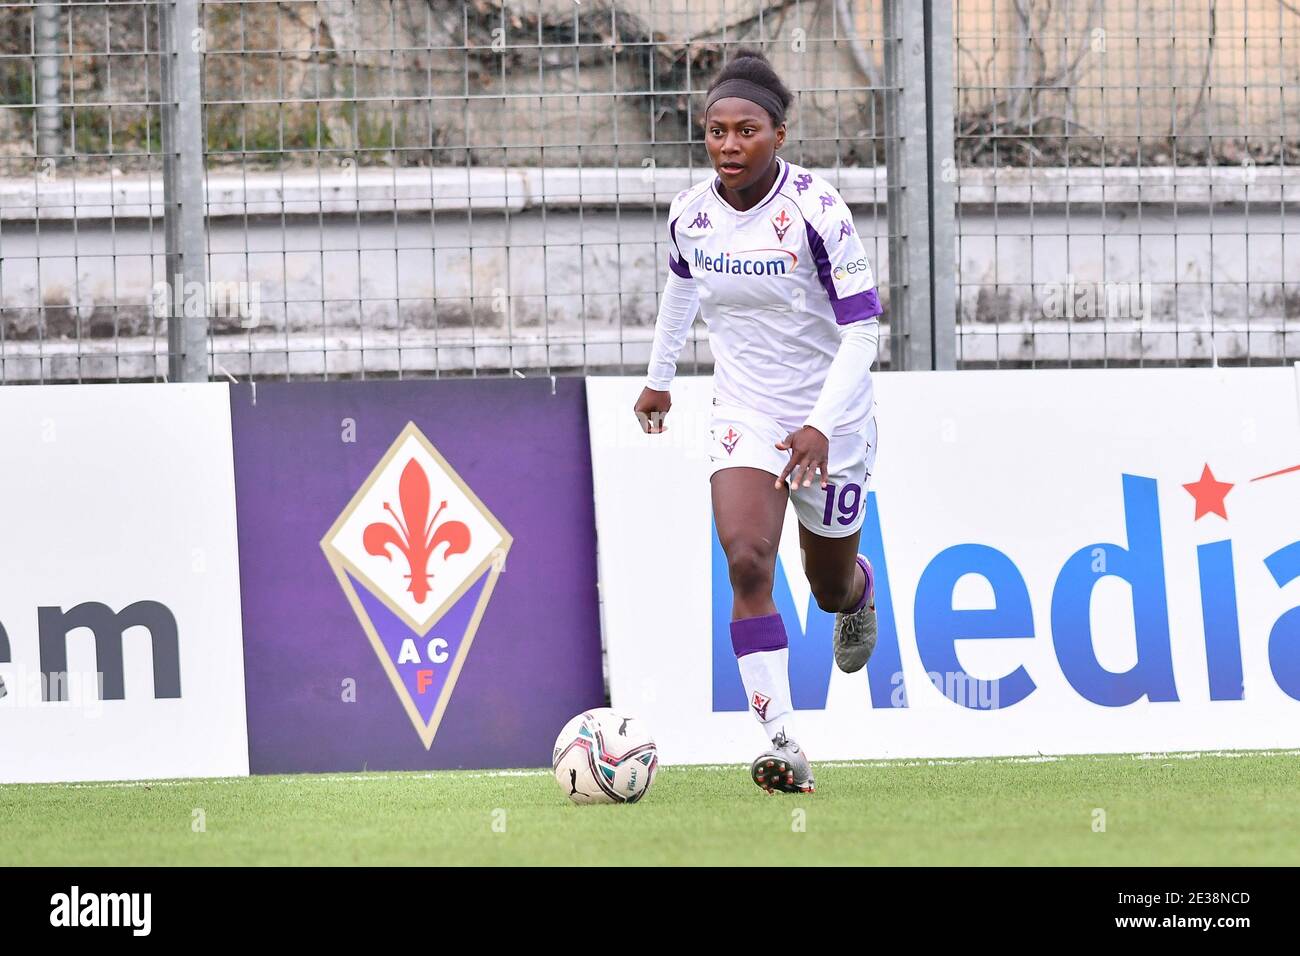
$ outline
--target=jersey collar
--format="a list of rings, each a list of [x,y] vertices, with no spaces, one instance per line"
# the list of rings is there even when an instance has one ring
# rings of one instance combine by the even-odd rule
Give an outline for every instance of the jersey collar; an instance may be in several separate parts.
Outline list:
[[[780,191],[788,174],[788,164],[778,155],[776,159],[778,166],[778,173],[770,190],[761,201],[749,209],[744,211],[736,209],[718,192],[721,181],[720,177],[715,175],[711,188],[714,195],[721,204],[732,214],[739,217],[745,217],[755,213],[771,201],[774,196]]]

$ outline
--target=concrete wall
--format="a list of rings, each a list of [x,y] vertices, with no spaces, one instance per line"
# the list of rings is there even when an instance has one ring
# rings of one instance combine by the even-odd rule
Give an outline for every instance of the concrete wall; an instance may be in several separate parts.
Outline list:
[[[354,170],[346,176],[209,176],[210,278],[237,296],[216,306],[213,343],[222,369],[236,376],[398,371],[443,373],[576,367],[635,368],[646,360],[665,269],[667,206],[675,192],[704,175],[700,169],[477,169],[469,170]],[[966,364],[1183,360],[1276,361],[1300,356],[1300,182],[1277,170],[964,170],[959,181],[959,235],[952,278],[959,286],[959,356]],[[125,176],[112,181],[0,182],[0,345],[5,379],[153,376],[166,349],[165,321],[152,315],[156,284],[165,279],[159,184]],[[849,200],[888,299],[889,270],[883,170],[825,170]],[[687,358],[709,363],[702,322]]]

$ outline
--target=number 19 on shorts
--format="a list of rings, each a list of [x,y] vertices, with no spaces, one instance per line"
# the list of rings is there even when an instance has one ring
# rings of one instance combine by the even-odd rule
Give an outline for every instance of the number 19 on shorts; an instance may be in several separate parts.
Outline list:
[[[826,499],[823,517],[823,526],[831,527],[835,521],[844,526],[851,526],[857,518],[861,504],[861,485],[857,483],[849,483],[842,486],[828,484],[825,490]]]

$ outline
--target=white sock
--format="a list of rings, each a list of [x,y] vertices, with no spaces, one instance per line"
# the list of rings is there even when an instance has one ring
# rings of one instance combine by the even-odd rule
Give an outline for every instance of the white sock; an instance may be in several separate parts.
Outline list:
[[[790,727],[793,714],[788,669],[788,641],[783,622],[778,612],[768,615],[732,621],[730,625],[733,647],[751,711],[762,725],[769,740],[780,731],[792,736]]]
[[[793,738],[791,726],[793,714],[788,672],[788,647],[777,650],[754,652],[739,658],[738,663],[751,711],[761,723],[765,734],[769,740],[782,731]]]

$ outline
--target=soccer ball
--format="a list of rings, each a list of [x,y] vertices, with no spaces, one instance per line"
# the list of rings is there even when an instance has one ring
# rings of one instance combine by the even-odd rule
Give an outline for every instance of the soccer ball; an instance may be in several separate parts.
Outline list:
[[[570,720],[557,737],[552,762],[555,779],[569,799],[578,804],[605,803],[636,803],[647,793],[654,779],[658,763],[656,745],[641,720],[619,714],[609,708],[596,708],[581,713]]]

